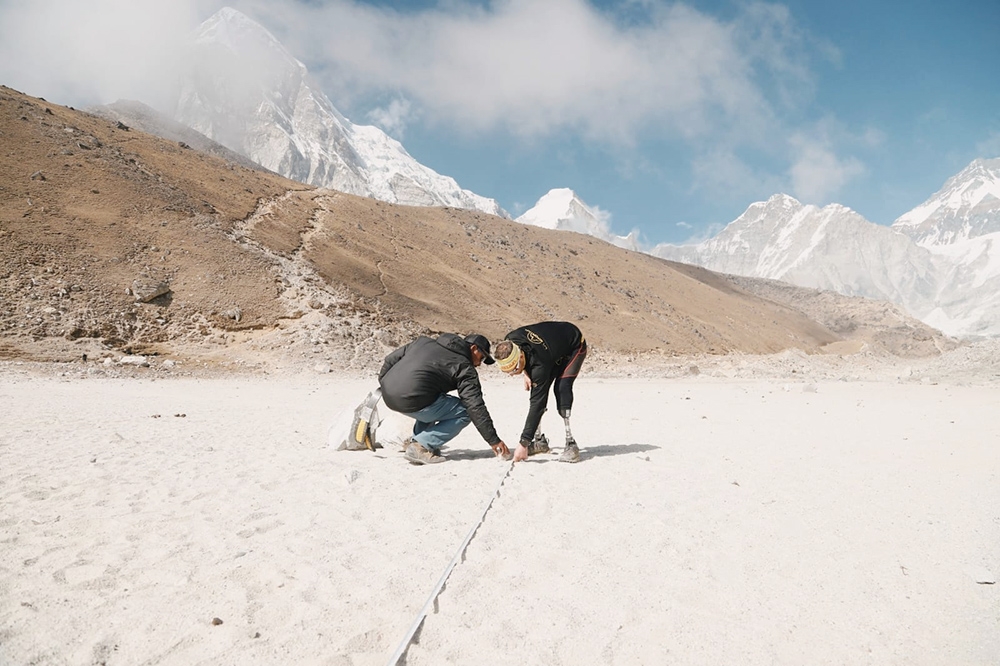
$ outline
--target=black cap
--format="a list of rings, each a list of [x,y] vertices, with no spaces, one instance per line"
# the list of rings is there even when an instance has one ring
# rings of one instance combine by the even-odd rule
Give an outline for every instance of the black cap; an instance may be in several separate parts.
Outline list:
[[[496,362],[491,355],[490,348],[490,342],[486,337],[480,334],[469,334],[463,339],[467,342],[474,345],[484,354],[484,358],[483,362],[487,364],[492,364]]]

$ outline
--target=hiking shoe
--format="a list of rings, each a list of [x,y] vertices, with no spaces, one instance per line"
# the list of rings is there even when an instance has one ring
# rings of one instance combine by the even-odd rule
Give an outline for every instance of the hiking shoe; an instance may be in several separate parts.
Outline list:
[[[580,459],[579,449],[574,440],[567,443],[559,457],[559,461],[563,462],[574,463]]]
[[[548,438],[543,434],[542,434],[535,437],[527,446],[529,456],[545,453],[548,453],[550,450]]]
[[[413,464],[432,464],[444,462],[445,458],[438,454],[414,441],[406,449],[404,453],[404,457]]]

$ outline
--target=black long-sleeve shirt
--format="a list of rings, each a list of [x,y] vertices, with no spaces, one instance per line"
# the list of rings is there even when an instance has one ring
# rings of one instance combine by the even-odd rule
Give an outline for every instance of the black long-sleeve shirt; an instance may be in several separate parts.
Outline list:
[[[568,322],[550,321],[524,326],[508,333],[505,337],[518,345],[525,355],[525,371],[531,379],[532,385],[529,400],[529,409],[520,439],[530,441],[534,436],[546,408],[549,390],[556,378],[556,369],[567,362],[572,353],[582,344],[583,336],[578,327]]]

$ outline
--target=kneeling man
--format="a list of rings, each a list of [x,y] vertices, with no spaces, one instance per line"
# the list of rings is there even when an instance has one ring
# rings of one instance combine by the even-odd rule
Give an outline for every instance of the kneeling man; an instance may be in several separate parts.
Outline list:
[[[404,456],[415,464],[439,463],[445,459],[440,452],[442,446],[472,422],[497,456],[509,459],[512,454],[497,433],[483,399],[477,368],[481,363],[494,364],[488,339],[478,334],[471,334],[463,338],[456,334],[446,333],[434,339],[422,336],[388,354],[378,375],[384,403],[391,409],[414,419],[413,437],[407,440]],[[448,394],[457,389],[458,397]]]

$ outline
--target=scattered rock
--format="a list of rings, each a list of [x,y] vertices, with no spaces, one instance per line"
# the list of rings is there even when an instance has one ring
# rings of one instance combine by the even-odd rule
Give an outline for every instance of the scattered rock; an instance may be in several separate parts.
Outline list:
[[[222,625],[224,621],[217,617],[214,617],[211,622],[214,626]]]
[[[168,282],[141,277],[134,280],[131,288],[131,292],[137,302],[147,303],[163,295],[170,293],[170,288]]]

